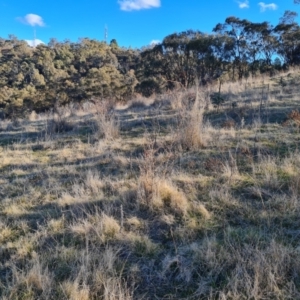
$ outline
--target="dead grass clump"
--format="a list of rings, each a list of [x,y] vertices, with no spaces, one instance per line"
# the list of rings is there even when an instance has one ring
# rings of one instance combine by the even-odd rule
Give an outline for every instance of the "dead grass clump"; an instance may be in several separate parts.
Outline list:
[[[130,227],[135,229],[139,229],[143,228],[143,224],[137,217],[133,216],[134,217],[129,218],[126,220],[126,224],[130,226]]]
[[[152,207],[154,204],[154,207],[160,207],[163,205],[159,199],[154,198],[155,193],[156,179],[159,170],[157,162],[157,151],[154,147],[154,143],[150,143],[145,150],[138,163],[140,174],[138,179],[137,198],[140,202],[146,205]]]
[[[167,95],[170,100],[171,109],[176,110],[186,109],[187,106],[191,99],[193,99],[195,95],[190,92],[191,93],[187,93],[186,91],[180,91],[176,90]]]
[[[71,232],[76,235],[84,238],[84,237],[88,236],[92,233],[94,228],[92,223],[88,220],[84,219],[86,220],[79,220],[73,224],[69,226],[70,232]]]
[[[138,198],[139,202],[144,204],[152,209],[157,209],[165,207],[170,209],[177,213],[181,214],[185,214],[189,206],[188,201],[184,194],[178,190],[176,186],[174,186],[170,180],[165,179],[166,177],[163,171],[159,169],[163,166],[157,164],[158,159],[155,155],[155,149],[150,148],[146,151],[140,163],[140,175],[138,181]]]
[[[228,179],[230,181],[228,182],[234,181],[240,179],[240,174],[236,157],[233,156],[232,153],[229,153],[229,158],[224,161],[222,168],[222,176]]]
[[[78,203],[82,203],[82,198],[80,197],[76,197],[67,192],[63,192],[61,196],[57,201],[59,205],[63,207],[64,206],[72,205]]]
[[[72,275],[62,282],[59,287],[60,293],[65,298],[75,300],[100,299],[105,300],[133,300],[133,289],[134,283],[131,281],[131,286],[126,284],[122,277],[122,273],[124,267],[118,259],[118,249],[115,249],[107,245],[105,248],[98,251],[94,249],[90,251],[83,251],[79,252],[77,257],[74,257],[75,263],[73,266]]]
[[[284,127],[285,126],[293,126],[300,127],[300,112],[297,110],[293,110],[293,111],[289,113],[286,119],[287,120],[283,122]]]
[[[38,117],[37,113],[33,110],[28,116],[28,120],[31,121],[35,121],[39,118]]]
[[[127,235],[127,237],[132,244],[135,254],[141,257],[154,257],[155,255],[159,250],[159,246],[155,243],[146,235],[139,235],[132,233],[131,233]]]
[[[140,174],[138,181],[138,198],[139,202],[144,204],[152,209],[158,209],[164,207],[173,210],[173,212],[181,214],[185,214],[189,206],[188,201],[184,194],[178,190],[176,186],[174,186],[170,180],[167,180],[166,170],[160,160],[160,156],[157,156],[157,151],[154,147],[153,142],[144,152],[144,154],[139,162]]]
[[[116,249],[111,247],[112,246],[107,246],[105,250],[103,250],[92,257],[95,262],[90,271],[93,279],[91,286],[91,293],[95,296],[91,298],[97,299],[110,300],[133,300],[133,290],[134,282],[126,283],[123,279],[123,274],[122,274],[124,267],[123,263],[119,260],[118,256],[120,249]]]
[[[7,130],[8,126],[7,121],[6,122],[1,120],[0,121],[0,132],[3,132]]]
[[[217,204],[221,211],[227,208],[232,211],[233,209],[235,210],[239,208],[239,202],[233,196],[230,189],[229,190],[229,186],[220,186],[222,187],[217,187],[210,190],[209,193],[209,197],[212,203],[217,203]]]
[[[90,298],[90,294],[89,287],[85,285],[86,284],[80,286],[80,285],[77,279],[76,281],[72,282],[70,281],[63,282],[61,287],[63,291],[63,293],[67,296],[69,300],[89,300]]]
[[[104,185],[103,181],[100,178],[99,174],[89,170],[86,175],[85,185],[86,189],[90,191],[93,195],[97,195],[98,196],[102,194],[101,190],[103,189]]]
[[[204,218],[205,220],[209,220],[211,218],[211,214],[207,209],[204,204],[200,203],[194,203],[192,207],[192,211],[197,214],[198,214]]]
[[[14,239],[16,232],[11,228],[5,224],[1,222],[0,225],[0,243],[2,244],[9,241]]]
[[[2,208],[2,212],[10,216],[20,216],[28,212],[27,211],[26,207],[24,207],[24,205],[17,204],[12,202],[13,203],[9,202]]]
[[[199,93],[197,88],[194,104],[191,110],[188,110],[188,106],[182,111],[179,112],[178,117],[178,121],[177,130],[175,134],[175,139],[174,143],[178,145],[181,149],[186,150],[196,150],[202,147],[206,146],[206,142],[205,137],[203,133],[203,124],[204,102],[205,102],[202,98],[200,99]]]
[[[204,146],[205,144],[203,140],[201,129],[201,120],[197,117],[191,117],[193,118],[189,119],[181,130],[179,140],[180,145],[183,149],[190,150],[195,150],[200,148]]]
[[[228,120],[222,123],[222,127],[227,129],[234,128],[236,124],[234,120]]]
[[[112,103],[109,101],[100,101],[102,102],[97,102],[95,106],[96,108],[96,123],[95,136],[98,140],[103,138],[109,140],[113,140],[119,137],[120,129],[120,125],[114,113]]]
[[[223,164],[222,160],[219,160],[221,159],[211,157],[211,158],[206,159],[204,163],[204,168],[209,171],[216,172],[220,172],[222,170]]]
[[[26,283],[27,287],[30,287],[38,290],[44,293],[45,294],[50,294],[51,292],[51,287],[53,278],[52,277],[47,268],[43,268],[40,264],[39,262],[36,262],[26,276]]]
[[[162,201],[162,202],[166,208],[169,208],[178,214],[186,214],[186,213],[189,208],[189,203],[184,193],[178,190],[179,189],[170,182],[171,181],[163,180],[159,180],[158,183],[157,190],[158,196]]]
[[[14,265],[12,268],[12,275],[14,279],[13,286],[8,287],[3,290],[9,292],[8,295],[9,295],[8,299],[25,299],[24,296],[27,296],[26,299],[50,299],[52,295],[53,279],[53,274],[50,273],[47,267],[43,266],[38,257],[36,257],[30,263],[32,267],[26,266],[30,268],[22,272]],[[0,293],[1,296],[1,290]]]
[[[283,182],[279,172],[280,168],[278,164],[279,163],[275,157],[269,156],[265,156],[267,157],[261,157],[259,163],[252,166],[253,171],[256,176],[255,176],[258,183],[260,187],[270,188],[275,190],[282,187]]]
[[[102,289],[103,291],[100,299],[107,300],[132,300],[134,299],[132,290],[126,286],[126,285],[123,280],[119,277],[112,277],[108,275],[107,274],[104,278],[103,275],[98,272],[98,276],[100,281],[102,284]]]
[[[61,219],[52,219],[48,222],[48,226],[52,233],[57,234],[63,231],[65,223],[65,222],[64,218],[59,218]]]
[[[103,234],[108,238],[113,238],[119,233],[121,228],[118,222],[112,217],[105,214],[103,214],[102,217],[102,224]]]
[[[139,177],[138,188],[137,197],[140,203],[145,205],[152,209],[158,209],[163,207],[163,203],[162,199],[158,196],[156,192],[157,190],[157,178],[153,176],[154,175],[148,173],[144,173]]]
[[[87,219],[80,219],[69,226],[71,232],[75,234],[83,239],[87,238],[91,240],[101,242],[99,243],[104,243],[111,240],[114,240],[121,229],[119,223],[114,217],[106,215],[105,213],[101,213],[101,214],[97,212],[93,215],[88,215]]]
[[[289,188],[292,194],[292,198],[296,200],[298,208],[299,206],[300,208],[300,200],[299,202],[300,196],[300,180],[299,175],[295,176],[292,176],[289,186]]]
[[[197,272],[204,278],[209,274],[210,281],[200,280],[194,296],[199,298],[214,299],[285,299],[292,295],[295,299],[299,297],[299,292],[295,285],[295,277],[288,274],[295,274],[299,272],[299,261],[296,254],[290,249],[272,241],[270,245],[263,247],[254,246],[250,244],[240,245],[236,235],[226,236],[227,240],[221,246],[216,239],[209,238],[201,245],[195,243],[190,246],[192,262],[186,261],[190,266],[190,272],[194,273]],[[221,281],[214,287],[214,278],[219,278]],[[224,271],[228,277],[220,277]]]

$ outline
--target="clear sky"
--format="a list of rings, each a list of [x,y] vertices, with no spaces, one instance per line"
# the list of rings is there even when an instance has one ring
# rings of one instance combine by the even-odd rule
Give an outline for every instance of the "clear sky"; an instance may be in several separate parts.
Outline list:
[[[9,34],[15,34],[19,39],[32,40],[35,27],[37,38],[46,43],[53,37],[61,41],[68,39],[75,42],[80,38],[86,37],[100,40],[104,40],[104,26],[108,26],[108,41],[115,38],[121,46],[141,47],[149,44],[155,40],[161,41],[166,36],[172,33],[192,29],[209,33],[217,23],[222,23],[229,16],[234,16],[255,22],[268,21],[275,25],[286,9],[300,12],[300,5],[293,4],[293,0],[278,0],[262,2],[256,0],[123,0],[0,0],[0,37],[7,38]]]

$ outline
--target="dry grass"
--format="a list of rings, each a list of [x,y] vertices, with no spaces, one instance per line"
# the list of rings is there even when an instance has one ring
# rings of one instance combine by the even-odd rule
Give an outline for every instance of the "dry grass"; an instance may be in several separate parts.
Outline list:
[[[185,195],[185,194],[178,190],[179,189],[170,182],[161,179],[157,179],[157,193],[156,197],[160,199],[159,201],[164,204],[164,206],[171,209],[175,214],[177,213],[185,215],[187,212],[189,208],[189,203]]]
[[[173,143],[183,150],[196,150],[201,148],[206,145],[206,137],[203,132],[203,116],[205,104],[205,99],[200,94],[196,89],[194,103],[190,109],[187,103],[183,104],[183,96],[188,97],[188,95],[181,94],[177,97],[179,97],[180,101],[176,98],[174,102],[175,106],[178,111],[177,123],[177,127],[174,133],[174,139]],[[178,100],[180,104],[179,106]]]
[[[103,101],[101,102],[97,102],[96,105],[96,125],[95,136],[99,139],[104,138],[108,140],[112,140],[117,138],[118,136],[119,138],[119,123],[115,115],[112,110],[110,103],[107,101]]]
[[[291,83],[299,75],[296,70],[284,79],[288,84],[283,89],[279,84],[281,75],[273,79],[262,78],[224,85],[225,102],[217,109],[210,103],[210,94],[217,92],[217,87],[212,86],[200,91],[193,90],[165,95],[159,99],[135,99],[127,106],[110,107],[109,103],[84,104],[81,110],[57,109],[56,115],[39,115],[32,113],[26,120],[0,121],[0,299],[16,299],[85,299],[124,300],[141,299],[300,299],[300,236],[299,232],[300,194],[300,161],[299,146],[300,134],[295,122],[299,103],[297,87]],[[59,122],[59,116],[64,124],[71,124],[71,130],[49,128],[49,122]],[[287,117],[294,123],[281,126]],[[293,94],[286,95],[288,87]]]

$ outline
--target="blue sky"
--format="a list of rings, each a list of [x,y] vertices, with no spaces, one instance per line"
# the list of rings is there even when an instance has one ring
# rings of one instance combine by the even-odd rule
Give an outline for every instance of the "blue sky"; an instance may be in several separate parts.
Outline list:
[[[286,9],[300,12],[300,5],[294,5],[292,0],[276,0],[272,1],[248,0],[137,0],[50,0],[46,1],[36,0],[0,0],[0,37],[7,38],[9,34],[15,34],[19,39],[32,40],[35,27],[37,38],[46,43],[53,37],[61,41],[68,39],[75,42],[78,38],[87,37],[100,40],[104,40],[104,28],[106,23],[108,28],[108,40],[115,38],[121,46],[141,47],[149,44],[155,40],[161,41],[166,36],[175,32],[179,32],[189,29],[199,30],[203,32],[211,32],[213,27],[219,22],[223,23],[226,17],[233,16],[257,22],[266,21],[276,24]]]

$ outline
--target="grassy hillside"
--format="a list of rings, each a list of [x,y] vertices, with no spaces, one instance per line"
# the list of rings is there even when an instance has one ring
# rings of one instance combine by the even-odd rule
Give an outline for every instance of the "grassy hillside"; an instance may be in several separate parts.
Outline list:
[[[293,72],[269,79],[264,78],[223,85],[221,93],[223,102],[218,106],[211,104],[211,96],[219,87],[174,92],[154,99],[137,98],[125,106],[110,107],[108,103],[86,104],[81,108],[68,107],[45,115],[30,114],[29,119],[0,121],[0,299],[67,299],[76,300],[99,299],[111,300],[148,299],[300,299],[300,153],[299,72]]]

